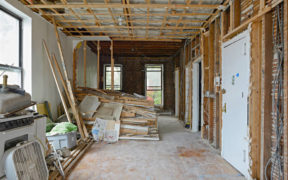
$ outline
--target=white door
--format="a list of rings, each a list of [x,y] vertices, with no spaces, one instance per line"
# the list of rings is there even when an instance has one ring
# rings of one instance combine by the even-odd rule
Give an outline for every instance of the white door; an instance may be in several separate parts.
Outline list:
[[[247,103],[249,82],[250,66],[250,42],[249,31],[246,31],[229,41],[223,44],[222,49],[222,88],[226,91],[223,95],[222,107],[223,109],[222,116],[223,120],[222,135],[222,148],[221,155],[233,166],[242,173],[245,177],[249,178],[249,168],[248,149],[249,145],[248,138],[248,108]]]
[[[178,117],[179,115],[179,70],[175,70],[175,77],[174,75],[175,79],[175,116]]]
[[[185,76],[185,123],[186,125],[189,121],[189,101],[190,101],[189,97],[190,81],[190,69],[189,64],[187,68],[186,66],[185,73],[186,73]]]
[[[199,62],[195,62],[194,64],[193,62],[193,74],[192,79],[193,77],[193,82],[192,89],[193,87],[192,96],[193,100],[192,111],[192,132],[198,132],[199,130],[199,120],[200,116],[199,110],[200,112],[199,99],[199,83],[200,85],[199,80],[200,82],[199,71],[200,69]]]

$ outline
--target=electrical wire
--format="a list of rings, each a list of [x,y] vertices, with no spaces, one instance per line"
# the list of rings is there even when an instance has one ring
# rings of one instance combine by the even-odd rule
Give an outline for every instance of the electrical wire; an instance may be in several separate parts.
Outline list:
[[[284,109],[283,99],[284,95],[283,88],[283,79],[284,79],[283,75],[284,71],[283,72],[284,54],[284,34],[283,29],[284,31],[283,12],[283,4],[281,4],[276,7],[274,11],[276,16],[273,20],[273,34],[274,38],[273,41],[274,49],[274,53],[277,54],[277,69],[272,82],[273,86],[273,93],[272,104],[273,110],[272,108],[274,122],[273,125],[275,129],[276,141],[274,146],[272,150],[274,150],[271,157],[266,164],[265,169],[265,179],[268,180],[267,173],[269,164],[271,164],[271,174],[270,179],[273,180],[274,178],[273,174],[277,172],[278,180],[284,180],[283,155],[282,157],[283,152],[283,148],[281,145],[281,141],[283,137],[284,115]],[[274,28],[276,24],[276,33]]]

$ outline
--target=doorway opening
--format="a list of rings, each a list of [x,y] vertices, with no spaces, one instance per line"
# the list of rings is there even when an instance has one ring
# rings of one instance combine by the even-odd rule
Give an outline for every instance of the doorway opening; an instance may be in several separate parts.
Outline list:
[[[157,64],[155,65],[146,65],[145,68],[145,94],[147,98],[154,101],[154,105],[158,106],[163,107],[164,102],[163,97],[163,65],[161,64]]]

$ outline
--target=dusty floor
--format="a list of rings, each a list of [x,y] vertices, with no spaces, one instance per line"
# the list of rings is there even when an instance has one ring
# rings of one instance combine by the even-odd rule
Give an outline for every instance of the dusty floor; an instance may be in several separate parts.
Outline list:
[[[200,133],[192,133],[187,130],[173,117],[159,116],[159,128],[161,141],[126,141],[122,140],[115,144],[93,144],[92,146],[72,172],[68,179],[73,180],[103,179],[112,180],[168,180],[172,179],[179,180],[241,180],[245,178],[217,154],[217,152],[203,142],[200,138]]]

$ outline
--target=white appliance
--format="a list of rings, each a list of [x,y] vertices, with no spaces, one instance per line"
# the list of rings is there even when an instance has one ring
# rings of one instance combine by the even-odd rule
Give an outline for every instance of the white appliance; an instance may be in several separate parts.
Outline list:
[[[43,178],[48,180],[48,172],[47,167],[44,158],[45,139],[46,117],[38,115],[28,111],[23,114],[16,116],[0,119],[0,178],[5,176],[6,173],[6,179],[35,179],[30,177],[26,176],[28,172],[36,172],[34,166],[37,167],[37,172],[42,173],[45,177],[47,174],[47,178]],[[36,177],[35,173],[32,177]]]
[[[7,153],[5,152],[4,158],[5,158],[5,170],[7,179],[11,179],[32,180],[44,180],[48,179],[49,175],[49,172],[47,168],[46,162],[43,155],[43,151],[39,142],[37,141],[32,141],[30,142],[25,142],[22,144],[13,148],[8,150]],[[6,158],[5,155],[8,154]]]

